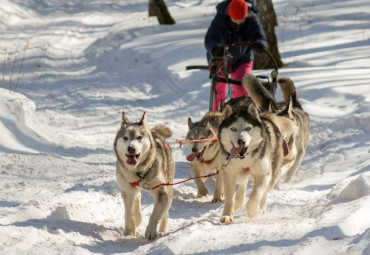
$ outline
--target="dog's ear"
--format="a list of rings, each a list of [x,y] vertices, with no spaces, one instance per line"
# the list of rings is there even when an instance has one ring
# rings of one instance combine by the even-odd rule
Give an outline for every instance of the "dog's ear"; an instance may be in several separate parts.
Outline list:
[[[254,103],[251,103],[248,107],[248,113],[260,122],[261,122],[259,114],[260,113],[258,109]]]
[[[224,120],[230,116],[231,116],[231,115],[233,112],[232,107],[228,104],[226,104],[225,107],[222,112],[222,119]]]
[[[208,119],[205,119],[201,121],[201,125],[204,127],[206,127],[209,122]]]
[[[189,130],[193,129],[194,128],[194,124],[189,116],[188,121],[188,126]]]
[[[142,117],[138,124],[141,125],[148,126],[146,114],[146,112],[144,112]]]
[[[277,105],[270,103],[269,108],[269,112],[275,113],[275,114],[279,112],[279,110],[277,106]]]
[[[286,116],[293,120],[294,120],[293,113],[292,114],[293,104],[293,100],[292,96],[289,96],[289,100],[288,103],[283,110],[282,110],[277,114],[280,116]]]
[[[127,117],[124,111],[122,111],[122,121],[121,126],[124,126],[129,124],[130,122]]]

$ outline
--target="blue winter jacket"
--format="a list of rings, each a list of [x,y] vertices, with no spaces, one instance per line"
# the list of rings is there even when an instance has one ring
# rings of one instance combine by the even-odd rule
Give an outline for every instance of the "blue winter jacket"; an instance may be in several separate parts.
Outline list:
[[[236,42],[261,42],[267,49],[267,41],[262,27],[257,18],[258,8],[252,8],[248,2],[249,7],[248,11],[251,15],[251,17],[247,17],[243,23],[239,25],[239,26],[232,22],[231,19],[227,13],[228,6],[231,0],[227,0],[220,3],[216,6],[217,12],[208,29],[205,38],[205,47],[207,50],[207,59],[210,61],[212,49],[216,46],[221,46],[230,45]],[[253,52],[248,46],[239,46],[231,49],[229,51],[233,57],[231,65],[231,72],[235,71],[237,67],[244,63],[247,63],[253,61]]]

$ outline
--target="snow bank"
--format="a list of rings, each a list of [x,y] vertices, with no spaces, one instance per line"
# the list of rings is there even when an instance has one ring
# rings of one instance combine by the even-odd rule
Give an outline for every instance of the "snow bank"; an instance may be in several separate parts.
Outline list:
[[[31,139],[39,139],[36,133],[32,130],[28,128],[28,123],[29,123],[36,108],[34,103],[23,95],[6,90],[0,88],[0,135],[0,146],[7,149],[28,152],[35,152],[35,150],[31,148],[27,142]]]
[[[343,200],[355,200],[366,196],[370,196],[370,172],[365,172],[365,173],[358,175],[358,176],[346,178],[344,181],[336,185],[328,196],[331,199],[337,201],[338,199]]]
[[[210,82],[207,71],[184,71],[186,65],[201,65],[206,63],[203,41],[204,34],[215,13],[215,6],[219,1],[170,0],[165,1],[177,22],[176,26],[159,26],[155,17],[147,17],[147,0],[126,1],[106,0],[79,1],[63,0],[58,1],[4,0],[0,8],[0,27],[8,33],[0,33],[0,46],[8,52],[14,51],[15,42],[32,37],[23,68],[24,76],[18,90],[20,94],[0,88],[0,254],[254,254],[323,254],[327,255],[348,254],[370,254],[370,197],[369,193],[370,151],[370,125],[369,54],[369,15],[364,7],[368,5],[368,0],[295,1],[279,0],[273,2],[280,23],[276,28],[282,60],[291,65],[278,71],[280,75],[291,77],[297,87],[297,92],[304,109],[310,114],[310,141],[299,172],[292,183],[281,183],[280,190],[271,191],[268,198],[267,213],[251,219],[246,216],[245,207],[235,212],[235,224],[220,224],[224,203],[211,203],[214,181],[209,179],[210,196],[201,201],[196,197],[197,189],[192,181],[175,186],[172,206],[170,210],[168,234],[149,242],[143,236],[153,208],[153,200],[146,192],[142,193],[142,211],[143,221],[138,228],[136,237],[123,236],[124,207],[115,178],[115,159],[112,147],[114,137],[120,123],[122,109],[126,111],[130,120],[138,120],[146,110],[150,125],[165,124],[174,131],[173,139],[183,139],[187,133],[187,117],[199,120],[208,108]],[[185,158],[189,152],[175,144],[172,148],[176,166],[175,183],[190,177],[190,167]]]
[[[22,94],[0,88],[0,147],[7,151],[13,151],[34,153],[42,151],[50,151],[51,145],[52,144],[56,145],[60,139],[58,135],[53,128],[52,128],[47,124],[49,117],[44,112],[36,112],[36,106],[34,102]]]

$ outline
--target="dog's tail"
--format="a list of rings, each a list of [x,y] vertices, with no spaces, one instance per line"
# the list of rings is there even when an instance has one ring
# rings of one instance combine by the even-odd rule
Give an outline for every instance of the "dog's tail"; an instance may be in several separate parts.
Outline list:
[[[243,78],[242,80],[242,84],[243,86],[247,91],[249,95],[257,106],[261,108],[264,111],[269,111],[271,106],[277,108],[275,99],[274,98],[271,94],[262,84],[258,78],[250,74],[246,74]]]
[[[222,120],[222,113],[220,112],[215,112],[211,111],[213,112],[208,112],[202,117],[201,122],[205,121],[206,120],[207,120],[212,123],[214,123],[218,125],[221,124]]]
[[[172,136],[173,132],[169,128],[164,125],[160,124],[156,125],[151,129],[151,131],[156,133],[165,138],[168,138]]]
[[[277,80],[282,92],[282,97],[284,102],[288,102],[290,99],[291,97],[292,103],[292,107],[294,108],[298,108],[302,110],[304,110],[303,109],[297,98],[296,90],[295,86],[293,82],[290,78],[286,77],[278,77],[278,79]]]

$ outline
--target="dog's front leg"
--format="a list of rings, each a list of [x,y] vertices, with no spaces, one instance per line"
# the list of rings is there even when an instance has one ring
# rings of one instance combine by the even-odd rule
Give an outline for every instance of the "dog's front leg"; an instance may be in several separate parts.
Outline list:
[[[136,196],[135,196],[133,212],[134,218],[135,228],[136,228],[140,225],[142,218],[141,211],[140,206],[141,208],[141,194],[139,191]]]
[[[172,202],[173,192],[172,187],[168,187],[166,188],[169,195],[169,198],[164,212],[160,221],[160,224],[158,234],[159,236],[163,236],[166,233],[168,224],[169,212],[170,207]]]
[[[222,224],[223,223],[231,223],[233,222],[234,206],[234,194],[236,183],[235,178],[236,177],[231,174],[224,172],[223,175],[223,179],[225,195],[225,202],[224,207],[223,214],[220,220]]]
[[[269,185],[271,179],[271,175],[256,175],[258,176],[254,176],[254,182],[252,191],[249,197],[249,199],[247,205],[247,211],[248,217],[252,218],[255,217],[257,213],[260,206],[261,201]]]
[[[158,191],[160,192],[154,194],[154,205],[152,214],[150,217],[148,225],[146,229],[145,237],[149,240],[154,240],[157,236],[157,226],[159,221],[162,217],[169,202],[169,199],[168,194],[162,191]]]
[[[194,181],[198,189],[198,197],[203,197],[208,195],[208,191],[203,180],[200,178],[196,178],[198,179],[194,179]],[[201,169],[199,169],[199,167],[192,165],[191,166],[191,173],[193,178],[201,176]]]
[[[237,192],[235,196],[235,202],[234,209],[235,211],[239,209],[243,206],[244,197],[246,189],[248,183],[243,183],[245,184],[240,184],[238,188]]]
[[[139,198],[137,197],[138,195],[134,193],[130,193],[122,191],[122,197],[124,202],[125,210],[125,229],[124,234],[126,235],[135,236],[135,232],[136,226],[139,224],[136,224],[138,219],[136,219],[136,223],[134,218],[139,216],[135,216],[135,212],[136,214],[137,212],[137,201],[134,200],[137,200],[138,198],[140,203],[140,197]],[[139,211],[140,215],[139,218],[141,219],[141,214]]]
[[[213,199],[212,198],[212,203],[214,203],[221,202],[222,200],[223,193],[224,193],[222,180],[222,176],[221,174],[217,174],[216,177],[215,189]]]

